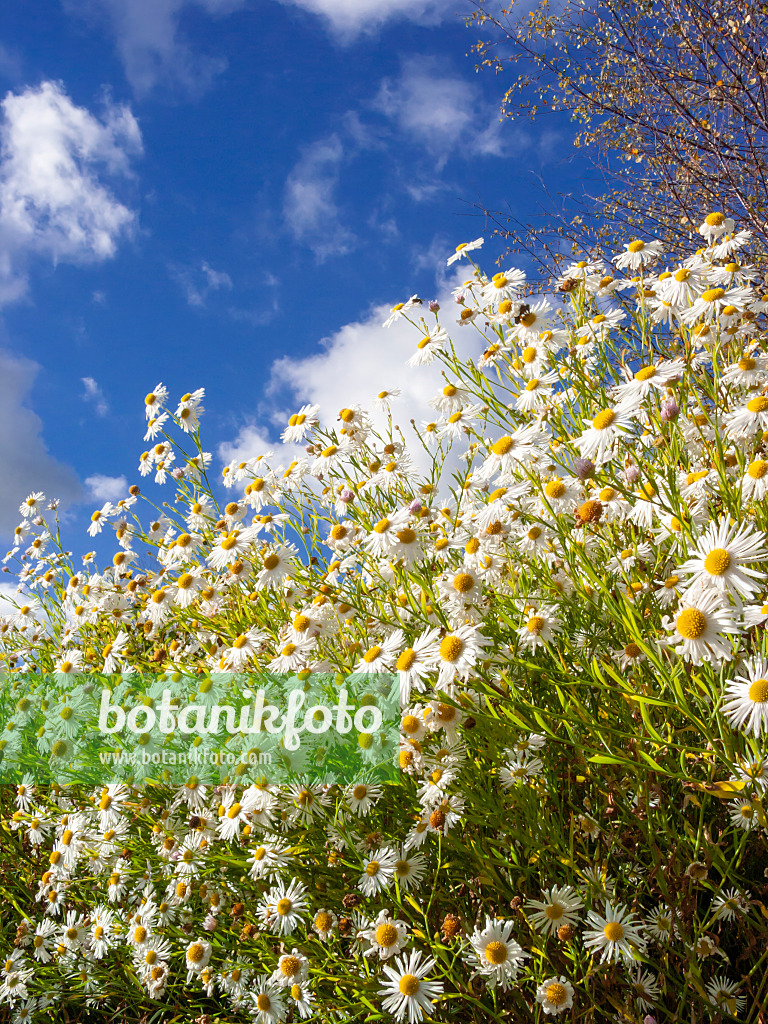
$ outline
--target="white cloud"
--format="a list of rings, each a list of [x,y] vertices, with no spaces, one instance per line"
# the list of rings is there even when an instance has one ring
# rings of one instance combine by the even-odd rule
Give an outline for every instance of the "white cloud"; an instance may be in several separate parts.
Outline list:
[[[332,30],[346,42],[361,33],[371,33],[381,27],[386,21],[400,19],[429,24],[435,24],[452,11],[446,11],[445,0],[279,0],[285,4],[298,7],[322,17],[328,22]]]
[[[356,242],[355,236],[343,226],[335,199],[335,193],[345,149],[338,135],[334,134],[309,146],[291,172],[286,182],[283,209],[285,220],[296,239],[310,247],[319,260],[349,252]]]
[[[232,280],[227,273],[214,270],[207,262],[203,261],[199,269],[187,268],[176,265],[169,266],[169,272],[173,278],[180,286],[185,294],[188,305],[199,308],[204,307],[211,292],[221,289],[231,290],[233,286]]]
[[[34,491],[42,491],[50,498],[58,497],[66,504],[79,499],[81,488],[74,471],[51,456],[42,437],[42,424],[40,419],[26,403],[39,367],[36,363],[0,349],[0,481],[0,533],[10,534],[19,521],[18,507],[27,495]]]
[[[99,384],[92,377],[85,377],[81,379],[84,386],[83,400],[87,402],[93,402],[97,416],[106,416],[109,407],[102,390]]]
[[[441,165],[456,148],[469,154],[502,155],[502,145],[498,111],[495,104],[485,101],[477,82],[441,71],[440,63],[435,58],[411,58],[405,61],[399,78],[383,80],[373,106],[394,123],[401,131],[425,144]]]
[[[19,598],[20,596],[15,585],[0,581],[0,616],[5,615],[14,614],[16,610],[16,606],[20,605]]]
[[[142,152],[141,136],[137,122],[127,107],[107,102],[101,118],[74,104],[58,83],[44,82],[41,86],[7,94],[0,107],[0,304],[20,298],[27,289],[26,267],[30,257],[36,255],[58,261],[79,263],[107,259],[114,254],[119,239],[133,228],[136,216],[97,178],[97,172],[124,177],[130,174],[130,158]]]
[[[413,436],[409,418],[415,415],[418,424],[435,416],[427,401],[442,388],[441,364],[437,361],[426,367],[407,367],[405,363],[415,350],[418,334],[411,324],[401,320],[385,330],[381,325],[390,313],[390,306],[377,306],[362,320],[344,326],[331,336],[322,340],[319,352],[301,359],[282,357],[273,363],[262,411],[280,428],[301,403],[319,404],[321,424],[333,427],[340,409],[358,403],[371,412],[374,423],[382,429],[386,423],[386,414],[374,410],[373,401],[381,390],[400,388],[401,396],[392,402],[393,418],[410,440]],[[301,446],[286,446],[272,440],[268,429],[257,424],[246,424],[234,441],[220,446],[218,455],[226,462],[251,458],[271,450],[275,452],[274,464],[288,462],[304,453]],[[452,334],[460,354],[478,353],[477,332],[458,329]],[[454,302],[449,289],[463,277],[463,269],[456,278],[444,283],[438,300],[443,308],[443,322],[451,325]],[[413,450],[418,457],[418,444]]]
[[[87,17],[100,14],[106,17],[128,80],[137,96],[145,96],[157,85],[176,87],[193,97],[201,95],[210,85],[214,77],[227,67],[227,59],[195,53],[179,34],[179,22],[185,8],[200,8],[211,16],[227,15],[243,6],[246,0],[64,0],[64,6],[69,12]]]
[[[95,474],[85,479],[85,483],[89,490],[89,496],[99,502],[116,502],[125,497],[128,490],[128,485],[125,476],[113,477],[101,474]]]

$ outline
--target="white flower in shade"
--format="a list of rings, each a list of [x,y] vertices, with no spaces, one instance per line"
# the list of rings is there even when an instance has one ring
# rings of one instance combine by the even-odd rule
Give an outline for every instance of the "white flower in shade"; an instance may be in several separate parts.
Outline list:
[[[745,897],[734,888],[724,890],[713,899],[711,908],[714,913],[715,919],[720,920],[733,920],[739,915],[744,915],[747,911],[747,901]]]
[[[564,976],[550,978],[542,982],[536,993],[537,1002],[541,1005],[543,1013],[557,1015],[571,1008],[573,1004],[574,988]]]
[[[346,799],[353,814],[363,816],[367,815],[377,800],[381,798],[383,790],[379,783],[362,781],[349,786],[346,792]]]
[[[604,918],[592,910],[588,912],[588,921],[593,927],[584,931],[584,944],[595,955],[600,954],[600,963],[617,961],[621,958],[632,961],[633,957],[633,949],[642,949],[646,946],[641,933],[641,927],[634,915],[621,905],[613,906],[610,902],[606,902],[606,909]]]
[[[660,988],[657,980],[654,975],[647,971],[641,969],[637,969],[632,978],[631,985],[631,990],[635,1000],[641,1010],[650,1010],[660,995]]]
[[[485,240],[481,237],[467,243],[461,243],[457,246],[455,251],[447,260],[448,267],[459,260],[470,252],[480,248]]]
[[[542,770],[543,764],[540,758],[524,753],[519,753],[510,759],[499,771],[499,777],[503,788],[508,789],[525,783],[536,777]]]
[[[419,853],[410,853],[404,848],[400,851],[400,855],[395,864],[395,877],[402,891],[417,888],[426,870],[426,862],[424,856]]]
[[[358,883],[359,887],[367,897],[372,897],[390,886],[394,877],[396,855],[394,851],[387,847],[381,847],[366,861],[363,873]]]
[[[398,957],[393,966],[385,965],[382,970],[387,979],[383,984],[380,993],[383,997],[382,1007],[385,1011],[393,1014],[396,1020],[401,1021],[407,1017],[409,1024],[419,1024],[426,1014],[432,1015],[433,1003],[444,990],[441,982],[426,980],[426,976],[435,965],[435,960],[431,958],[422,961],[423,954],[419,951],[412,951],[408,957],[402,956]]]
[[[735,1018],[738,1012],[743,1009],[746,1003],[745,997],[737,995],[738,989],[738,984],[721,975],[715,977],[707,984],[706,989],[711,1004],[721,1011]]]
[[[768,551],[764,546],[765,535],[745,523],[738,527],[727,514],[719,523],[711,523],[704,535],[700,540],[693,556],[680,566],[676,572],[690,576],[690,588],[703,584],[714,587],[721,592],[728,592],[743,598],[752,598],[761,588],[754,580],[765,580],[765,574],[757,570],[748,568],[746,563],[768,559]]]
[[[729,609],[724,606],[722,594],[713,587],[699,587],[694,591],[690,590],[682,597],[674,618],[668,617],[662,620],[664,629],[674,630],[669,642],[685,660],[697,665],[707,662],[715,663],[732,660],[732,644],[723,634],[737,634],[739,630]]]
[[[728,685],[726,689],[727,700],[721,710],[733,727],[756,737],[763,731],[768,732],[768,661],[760,656],[744,662],[744,674],[736,676]]]
[[[501,920],[493,921],[490,917],[486,917],[486,924],[482,930],[476,929],[470,938],[472,949],[469,957],[477,964],[479,973],[489,979],[491,985],[498,985],[504,992],[514,982],[523,960],[530,957],[512,937],[514,922]]]
[[[652,912],[648,917],[646,927],[649,934],[654,938],[661,942],[667,942],[677,935],[677,928],[673,921],[673,914],[669,907],[661,905]]]
[[[555,634],[561,631],[561,627],[556,618],[556,611],[553,606],[543,605],[536,609],[532,608],[528,609],[525,622],[517,631],[521,649],[534,651],[539,647],[543,647],[554,639]]]
[[[734,801],[729,811],[730,820],[732,825],[745,831],[750,831],[755,827],[755,823],[758,817],[757,812],[759,805],[754,801],[746,799]]]
[[[574,440],[582,457],[590,459],[598,466],[612,458],[611,450],[617,440],[631,430],[633,423],[632,418],[621,409],[606,408],[598,412],[591,421],[585,421],[585,428],[581,435]]]
[[[382,910],[370,927],[357,933],[357,938],[362,939],[369,943],[370,948],[365,951],[364,956],[372,956],[378,953],[380,959],[386,959],[401,952],[403,946],[407,941],[408,926],[406,922],[398,919],[393,920],[388,910]]]
[[[583,900],[572,886],[555,886],[543,891],[541,900],[529,900],[526,905],[526,910],[534,910],[529,915],[531,924],[545,936],[553,934],[563,925],[567,924],[575,927],[579,922],[579,914],[583,907]]]
[[[249,994],[253,1004],[252,1012],[256,1024],[278,1024],[285,1019],[285,1005],[283,1001],[283,995],[281,991],[268,975],[261,975],[253,980],[251,990]]]
[[[747,466],[741,481],[743,498],[758,501],[764,500],[768,494],[768,461],[758,457]]]

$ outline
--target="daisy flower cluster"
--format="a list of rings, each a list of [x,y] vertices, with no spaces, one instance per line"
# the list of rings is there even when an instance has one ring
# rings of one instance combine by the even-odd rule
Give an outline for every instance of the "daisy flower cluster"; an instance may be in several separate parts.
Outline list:
[[[228,464],[219,478],[201,440],[202,388],[174,400],[160,383],[145,398],[147,449],[136,464],[143,483],[93,513],[88,533],[111,552],[102,569],[90,553],[78,564],[62,545],[56,502],[37,492],[26,498],[5,568],[18,574],[18,599],[0,615],[0,843],[0,1019],[214,1022],[537,1021],[561,1015],[591,1023],[757,1018],[766,1001],[763,952],[768,936],[768,642],[768,294],[749,254],[749,235],[718,210],[705,216],[689,258],[669,264],[660,241],[632,238],[612,261],[585,256],[561,267],[551,295],[534,294],[521,270],[482,271],[482,238],[458,246],[447,261],[465,275],[448,310],[414,296],[394,307],[385,325],[409,322],[415,331],[409,374],[438,366],[444,381],[425,409],[413,409],[410,434],[394,426],[395,387],[336,411],[305,404],[289,417],[276,451]],[[318,678],[391,678],[400,696],[399,740],[385,779],[367,761],[352,782],[308,781],[301,756],[276,747],[290,776],[276,783],[261,766],[176,783],[142,776],[56,784],[8,775],[26,727],[36,721],[39,770],[64,759],[101,681],[127,695],[136,676],[154,677],[159,687],[192,680],[199,704],[214,705],[236,673],[282,675],[310,691]],[[252,750],[254,738],[233,731],[227,750]]]

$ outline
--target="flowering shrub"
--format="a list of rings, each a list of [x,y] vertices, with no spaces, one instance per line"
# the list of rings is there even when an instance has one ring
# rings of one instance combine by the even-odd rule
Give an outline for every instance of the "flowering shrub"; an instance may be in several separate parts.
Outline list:
[[[412,441],[395,427],[389,409],[397,393],[378,394],[379,420],[359,406],[342,409],[332,427],[307,405],[290,418],[282,440],[306,448],[288,462],[268,455],[224,467],[231,502],[218,504],[198,432],[204,392],[185,395],[175,408],[159,384],[146,399],[150,451],[141,456],[140,472],[179,489],[143,527],[136,513],[139,489],[94,513],[89,533],[114,530],[116,552],[108,569],[76,568],[60,545],[57,519],[40,493],[26,499],[12,555],[21,559],[23,595],[1,622],[0,652],[14,706],[0,741],[7,766],[30,713],[24,677],[47,674],[70,688],[46,706],[36,745],[42,762],[55,761],[69,720],[100,678],[128,687],[135,673],[191,683],[201,699],[231,672],[287,674],[308,689],[318,674],[396,676],[402,704],[397,783],[361,776],[349,785],[295,782],[276,786],[241,764],[211,784],[199,778],[42,787],[25,778],[2,788],[0,1013],[13,1020],[214,1021],[527,1021],[565,1014],[574,1022],[760,1020],[766,1002],[768,654],[763,626],[768,616],[768,376],[764,324],[768,304],[745,254],[750,237],[717,212],[699,228],[704,249],[665,270],[659,243],[631,241],[610,270],[600,262],[574,262],[550,296],[525,296],[523,273],[509,270],[487,277],[473,261],[482,240],[460,246],[450,261],[470,266],[450,313],[414,297],[391,312],[415,325],[413,366],[440,361],[445,383]],[[478,359],[460,359],[450,338],[458,325],[482,346]],[[263,737],[233,734],[225,749],[259,749]]]

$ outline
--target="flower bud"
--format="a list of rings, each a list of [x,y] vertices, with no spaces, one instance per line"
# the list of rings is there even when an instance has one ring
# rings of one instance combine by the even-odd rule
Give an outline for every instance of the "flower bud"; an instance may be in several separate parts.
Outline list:
[[[589,458],[576,457],[574,460],[574,467],[576,474],[581,480],[585,480],[593,474],[595,469],[595,465]]]

